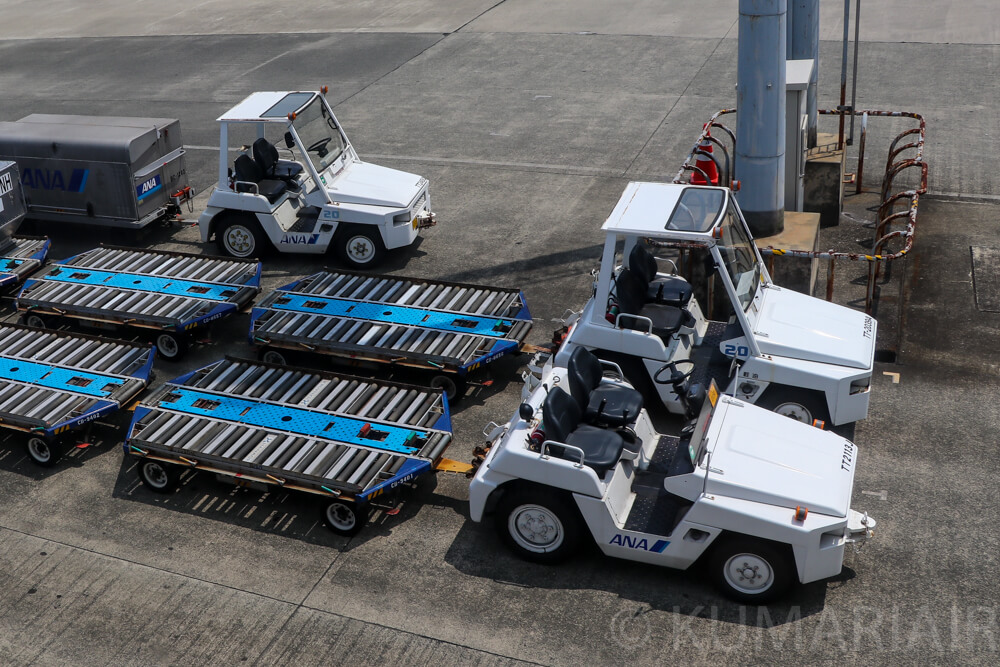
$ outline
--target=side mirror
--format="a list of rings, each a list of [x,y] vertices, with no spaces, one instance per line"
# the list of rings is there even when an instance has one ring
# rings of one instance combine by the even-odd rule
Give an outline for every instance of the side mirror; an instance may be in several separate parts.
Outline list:
[[[293,136],[291,132],[284,132],[284,140],[286,148],[291,149],[293,148],[295,144]]]
[[[530,404],[526,403],[520,404],[518,412],[519,416],[523,421],[528,422],[531,420],[534,414],[534,410]]]

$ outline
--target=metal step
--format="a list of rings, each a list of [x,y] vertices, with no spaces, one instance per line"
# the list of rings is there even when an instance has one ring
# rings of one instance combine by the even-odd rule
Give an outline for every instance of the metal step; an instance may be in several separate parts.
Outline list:
[[[17,310],[85,319],[96,319],[129,325],[186,330],[236,312],[248,306],[259,292],[261,266],[259,262],[209,257],[182,253],[141,250],[103,246],[58,263],[37,279],[29,280],[17,300]]]
[[[151,347],[96,337],[34,329],[17,325],[0,325],[0,422],[4,427],[30,431],[47,436],[53,436],[117,410],[136,396],[146,387],[152,366]]]
[[[430,368],[465,371],[521,348],[533,323],[520,290],[340,271],[318,273],[276,290],[265,297],[252,313],[251,336],[258,344],[380,361],[417,363]]]
[[[336,493],[348,493],[360,500],[405,476],[429,470],[442,456],[452,437],[446,398],[440,392],[405,385],[226,358],[177,381],[168,382],[137,407],[125,451],[148,454],[247,475],[254,475]]]

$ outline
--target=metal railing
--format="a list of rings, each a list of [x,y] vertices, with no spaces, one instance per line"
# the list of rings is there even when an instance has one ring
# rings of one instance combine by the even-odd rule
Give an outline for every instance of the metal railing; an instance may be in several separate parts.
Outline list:
[[[917,121],[917,127],[907,129],[895,137],[889,147],[870,253],[845,252],[832,250],[818,251],[768,247],[760,249],[761,253],[779,256],[829,260],[826,300],[832,300],[835,261],[841,260],[869,262],[865,309],[868,314],[872,313],[875,300],[875,289],[882,263],[896,260],[905,256],[913,246],[920,195],[926,194],[928,171],[927,163],[923,159],[926,126],[922,115],[910,112],[862,110],[854,113],[861,118],[862,125],[856,181],[856,193],[861,193],[867,133],[867,124],[870,117],[910,118]],[[709,174],[696,164],[699,159],[709,159],[714,163],[719,174],[719,183],[733,187],[732,155],[735,151],[736,134],[718,119],[723,116],[735,113],[736,108],[717,111],[705,125],[673,180],[674,183],[684,183],[688,172],[697,173],[709,181]],[[895,181],[900,174],[913,169],[919,169],[919,182],[916,188],[895,191]],[[717,129],[729,137],[731,149],[717,137],[710,134],[713,129]],[[719,149],[718,153],[705,151],[701,146],[706,140]],[[844,116],[846,112],[835,110],[820,110],[819,114]],[[902,243],[896,250],[886,252],[889,242]],[[911,157],[901,157],[906,151],[913,151]],[[916,140],[903,144],[904,140],[914,136]],[[904,210],[896,211],[897,206],[906,205]]]

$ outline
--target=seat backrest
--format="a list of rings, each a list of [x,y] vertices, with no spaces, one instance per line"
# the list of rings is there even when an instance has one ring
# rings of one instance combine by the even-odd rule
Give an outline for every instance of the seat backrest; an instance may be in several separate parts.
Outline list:
[[[636,243],[633,247],[629,255],[628,268],[633,272],[642,280],[648,284],[654,280],[658,271],[658,266],[655,257],[651,254],[643,243]]]
[[[600,384],[603,373],[599,359],[584,347],[575,347],[567,363],[567,372],[569,383],[570,393],[583,410],[589,402],[589,393]]]
[[[616,282],[616,293],[617,301],[620,312],[631,314],[638,314],[645,302],[645,295],[648,284],[639,278],[628,268],[623,268],[618,275]]]
[[[263,179],[263,174],[255,162],[247,155],[244,153],[237,157],[234,163],[236,180],[240,181],[258,183]]]
[[[261,137],[256,140],[252,146],[253,159],[265,177],[273,177],[274,173],[274,169],[278,161],[279,157],[276,147],[265,138]]]
[[[580,423],[582,412],[578,404],[572,397],[559,387],[554,387],[549,390],[543,403],[543,412],[542,419],[546,439],[564,443],[569,435]]]

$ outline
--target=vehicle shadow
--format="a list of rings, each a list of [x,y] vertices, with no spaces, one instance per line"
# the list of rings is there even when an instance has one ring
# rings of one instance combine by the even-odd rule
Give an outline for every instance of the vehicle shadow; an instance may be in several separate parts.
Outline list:
[[[27,454],[25,444],[26,436],[19,432],[5,431],[0,434],[0,470],[13,473],[34,481],[41,481],[84,466],[92,459],[116,447],[121,442],[112,430],[101,429],[102,432],[95,432],[88,435],[84,432],[68,434],[69,441],[60,444],[62,454],[51,467],[43,467],[34,462]]]
[[[322,516],[328,501],[323,497],[271,487],[265,489],[236,486],[218,479],[211,473],[194,470],[183,470],[178,487],[167,495],[153,492],[140,482],[138,471],[139,457],[123,456],[112,494],[114,498],[157,507],[159,511],[167,511],[205,518],[263,533],[281,536],[348,552],[369,541],[389,535],[398,524],[415,515],[418,508],[410,503],[406,487],[397,492],[384,494],[372,503],[368,522],[358,535],[348,537],[336,534],[325,525]]]
[[[762,607],[741,604],[724,597],[714,589],[707,575],[698,564],[686,571],[677,570],[604,556],[590,538],[573,558],[559,565],[542,565],[520,560],[501,542],[493,527],[493,517],[487,517],[482,524],[476,524],[467,518],[467,504],[456,501],[455,511],[465,516],[466,520],[445,555],[446,562],[465,575],[520,587],[556,590],[577,590],[582,588],[609,593],[624,601],[639,605],[637,614],[653,610],[684,616],[707,618],[732,624],[760,627],[762,622],[772,627],[791,623],[824,611],[827,590],[853,578],[855,573],[846,566],[838,577],[827,581],[794,587],[781,601]]]

